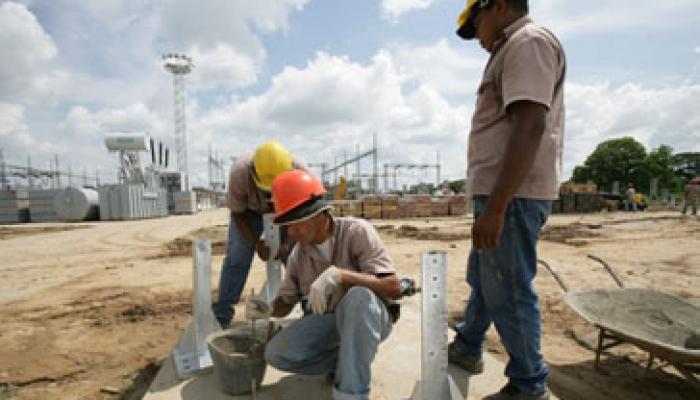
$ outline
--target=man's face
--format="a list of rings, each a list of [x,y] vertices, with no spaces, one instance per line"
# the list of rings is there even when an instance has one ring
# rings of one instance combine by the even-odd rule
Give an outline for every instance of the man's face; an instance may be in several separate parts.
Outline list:
[[[288,225],[287,231],[290,236],[302,245],[308,245],[315,242],[322,225],[321,222],[322,213],[307,220]]]
[[[487,52],[491,52],[495,42],[502,33],[502,29],[497,25],[497,14],[496,10],[497,8],[495,5],[491,7],[479,10],[474,20],[474,25],[476,29],[476,36],[479,40],[481,45]]]

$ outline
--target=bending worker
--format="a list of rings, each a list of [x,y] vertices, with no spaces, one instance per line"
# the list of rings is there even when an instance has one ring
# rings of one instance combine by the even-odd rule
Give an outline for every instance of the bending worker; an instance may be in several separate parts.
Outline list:
[[[269,249],[260,237],[263,230],[262,214],[272,212],[270,187],[274,178],[282,172],[295,168],[302,168],[301,164],[296,162],[284,146],[274,141],[268,141],[259,146],[254,153],[241,158],[233,165],[229,176],[228,197],[228,205],[230,213],[227,248],[220,275],[219,283],[218,300],[212,306],[214,314],[223,329],[228,328],[234,315],[233,305],[238,302],[247,279],[255,252],[265,261],[269,258]],[[290,246],[282,231],[283,244],[275,258],[284,258]]]
[[[246,304],[246,313],[252,318],[282,317],[287,315],[298,301],[306,303],[306,315],[275,335],[266,346],[265,357],[269,364],[280,370],[309,375],[328,375],[334,378],[333,399],[368,399],[371,379],[371,365],[379,345],[389,334],[396,317],[387,306],[387,301],[400,297],[400,285],[390,258],[375,229],[366,220],[333,217],[322,199],[326,191],[316,177],[304,171],[295,170],[283,173],[274,180],[272,190],[275,207],[275,223],[286,226],[289,235],[297,241],[287,261],[284,282],[271,307],[253,296]]]
[[[551,200],[558,198],[564,123],[563,87],[565,74],[565,56],[560,43],[550,31],[533,23],[528,17],[528,0],[469,0],[458,21],[458,35],[465,39],[477,38],[482,46],[490,55],[479,89],[468,140],[468,167],[475,220],[472,230],[472,245],[467,268],[467,281],[472,288],[464,314],[464,321],[456,326],[456,337],[447,350],[449,361],[473,373],[483,371],[482,354],[485,334],[492,321],[510,358],[505,371],[509,382],[501,391],[486,398],[493,400],[520,399],[549,399],[546,381],[549,372],[540,350],[541,326],[539,301],[533,283],[537,268],[536,246],[540,231],[551,210]]]

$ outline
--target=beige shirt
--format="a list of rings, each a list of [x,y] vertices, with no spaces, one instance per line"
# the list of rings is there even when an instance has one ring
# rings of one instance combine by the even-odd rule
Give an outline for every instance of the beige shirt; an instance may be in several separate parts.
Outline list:
[[[548,108],[545,130],[533,166],[514,196],[518,197],[540,199],[554,199],[558,197],[559,178],[561,167],[564,121],[563,86],[566,62],[562,46],[552,33],[544,28],[535,25],[529,17],[522,17],[504,30],[505,39],[496,44],[486,67],[477,95],[477,101],[468,142],[468,176],[472,194],[490,194],[502,167],[506,147],[511,134],[518,134],[507,111],[508,106],[515,102],[525,100],[542,104]]]
[[[232,213],[237,214],[250,210],[261,214],[268,213],[273,211],[272,200],[266,197],[264,192],[259,189],[254,181],[251,167],[253,154],[249,154],[235,161],[232,167],[229,175],[228,192],[228,206]],[[305,169],[302,163],[293,159],[293,167],[296,169]]]
[[[394,274],[395,270],[391,259],[374,227],[366,220],[349,217],[334,218],[333,234],[330,239],[330,247],[331,261],[326,259],[316,245],[308,245],[304,246],[297,244],[292,251],[287,261],[284,281],[278,293],[279,297],[287,304],[294,304],[303,296],[308,296],[311,284],[324,271],[332,265],[342,269],[373,274]],[[348,288],[343,288],[333,295],[328,309],[332,311],[344,295]]]

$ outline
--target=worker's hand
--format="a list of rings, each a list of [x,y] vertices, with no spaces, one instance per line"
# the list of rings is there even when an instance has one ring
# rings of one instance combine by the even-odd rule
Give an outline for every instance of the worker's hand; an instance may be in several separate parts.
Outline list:
[[[331,266],[315,279],[310,288],[309,297],[309,306],[313,314],[324,314],[327,308],[331,296],[340,285],[342,280],[342,276],[340,270],[333,266]]]
[[[245,316],[247,320],[266,319],[270,317],[272,311],[272,307],[261,298],[257,296],[251,296],[246,298],[245,307]]]
[[[258,255],[263,261],[267,261],[270,255],[270,250],[267,246],[264,240],[265,239],[261,239],[257,242],[256,247],[256,251]]]
[[[500,237],[503,229],[504,221],[504,213],[487,210],[477,218],[472,228],[472,243],[475,249],[480,250],[484,249],[497,248],[500,246]]]

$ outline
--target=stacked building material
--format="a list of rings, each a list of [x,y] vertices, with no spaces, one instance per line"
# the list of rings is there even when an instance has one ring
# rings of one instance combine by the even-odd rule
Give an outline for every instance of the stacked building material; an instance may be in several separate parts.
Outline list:
[[[449,205],[449,215],[453,216],[465,215],[467,212],[467,202],[466,195],[452,195],[447,197]]]
[[[552,213],[562,213],[562,202],[561,197],[560,199],[554,200],[552,202]]]
[[[334,200],[328,203],[332,206],[332,214],[338,217],[345,216],[361,216],[361,202],[354,200]]]
[[[0,192],[0,223],[16,223],[29,222],[28,202],[27,198],[28,194],[26,190],[4,190]]]
[[[597,185],[594,183],[584,183],[586,184],[568,182],[561,185],[560,188],[560,193],[597,193]]]
[[[587,213],[600,211],[604,206],[604,201],[602,195],[597,193],[575,193],[575,208],[576,212]]]
[[[429,217],[432,215],[432,211],[431,207],[432,203],[432,197],[429,195],[414,195],[415,209],[415,217]]]
[[[396,219],[401,217],[399,206],[399,197],[396,195],[386,195],[381,197],[382,211],[382,219]]]
[[[54,200],[60,189],[51,189],[47,190],[28,190],[29,212],[29,217],[32,222],[51,222],[62,221],[62,218],[58,215],[54,206]]]
[[[445,216],[449,216],[449,203],[447,199],[443,198],[432,198],[430,208],[431,212],[431,216],[436,217]]]
[[[575,198],[575,193],[566,193],[560,194],[561,206],[561,213],[573,213],[576,211]]]
[[[361,201],[362,201],[362,216],[367,219],[378,219],[382,218],[382,201],[380,197],[376,196],[364,196]]]

